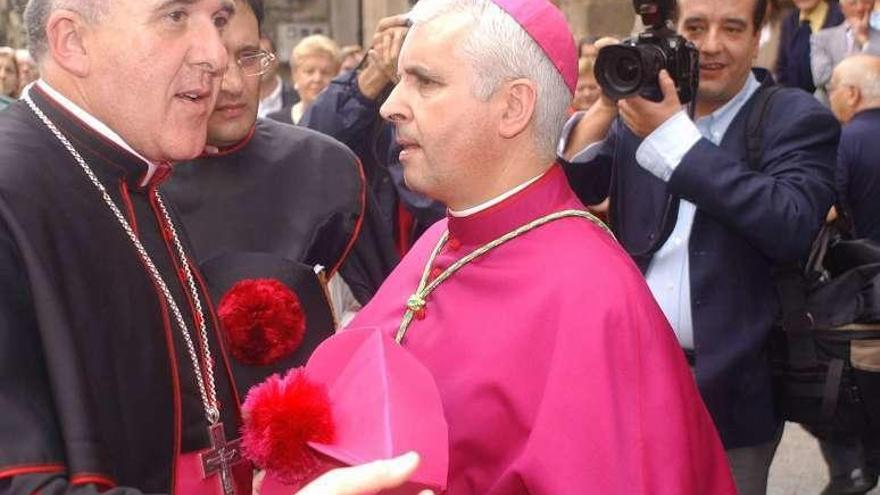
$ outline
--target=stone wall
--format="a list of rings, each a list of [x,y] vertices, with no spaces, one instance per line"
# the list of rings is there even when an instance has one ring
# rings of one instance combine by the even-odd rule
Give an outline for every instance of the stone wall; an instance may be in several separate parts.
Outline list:
[[[370,39],[380,18],[409,10],[410,0],[264,0],[266,9],[266,23],[264,28],[276,41],[279,55],[286,60],[292,46],[305,35],[317,32],[329,34],[343,45]],[[566,14],[576,38],[588,35],[627,34],[631,31],[634,17],[630,0],[558,0],[559,5]],[[24,46],[25,42],[21,16],[26,0],[0,0],[0,45]]]
[[[635,17],[631,0],[560,0],[556,2],[566,14],[576,39],[589,35],[627,35],[631,32]],[[376,24],[382,17],[406,11],[409,7],[409,0],[361,0],[363,5],[363,32],[369,36],[375,29]]]
[[[633,28],[635,16],[631,0],[560,0],[560,8],[565,12],[576,40],[588,35],[603,36],[610,35],[619,36],[629,36]]]
[[[22,16],[26,0],[0,0],[0,46],[12,46],[18,48],[24,47],[26,43],[22,19]]]

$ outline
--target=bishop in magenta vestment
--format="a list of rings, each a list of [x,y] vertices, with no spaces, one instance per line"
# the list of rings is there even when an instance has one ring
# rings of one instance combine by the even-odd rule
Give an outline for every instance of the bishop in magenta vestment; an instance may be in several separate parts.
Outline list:
[[[672,331],[635,265],[607,231],[583,217],[567,217],[536,227],[463,266],[433,291],[408,329],[401,343],[432,372],[439,388],[450,434],[449,487],[450,494],[620,494],[683,495],[734,494],[735,490],[722,446]],[[408,304],[426,269],[429,282],[470,252],[523,225],[554,212],[585,209],[570,190],[562,170],[554,165],[545,175],[503,202],[467,217],[448,217],[428,230],[348,328],[378,327],[394,337]],[[430,266],[425,266],[445,231],[450,236]]]

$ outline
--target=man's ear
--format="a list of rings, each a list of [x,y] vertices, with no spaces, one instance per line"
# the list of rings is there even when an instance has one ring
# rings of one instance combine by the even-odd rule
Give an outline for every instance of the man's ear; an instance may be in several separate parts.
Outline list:
[[[847,96],[847,103],[850,108],[855,112],[859,108],[862,102],[862,91],[860,87],[856,86],[847,86],[845,89],[848,91]]]
[[[87,29],[87,25],[81,15],[74,11],[63,9],[56,9],[50,14],[46,28],[48,49],[54,62],[68,72],[79,77],[85,77],[89,73],[90,63],[83,37]]]
[[[501,107],[502,112],[499,127],[499,133],[501,137],[509,139],[515,137],[524,131],[531,121],[536,109],[537,97],[537,86],[533,81],[526,79],[517,79],[503,83]]]

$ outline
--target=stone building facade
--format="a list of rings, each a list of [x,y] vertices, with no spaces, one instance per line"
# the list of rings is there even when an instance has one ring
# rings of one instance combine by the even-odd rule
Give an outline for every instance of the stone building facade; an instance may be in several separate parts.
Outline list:
[[[266,32],[272,36],[276,43],[279,55],[285,59],[296,42],[304,36],[316,32],[330,35],[342,45],[363,42],[371,37],[376,25],[381,18],[406,11],[411,6],[411,0],[265,0],[267,12]],[[566,13],[576,38],[588,35],[628,35],[632,29],[634,18],[631,0],[558,0],[561,9]]]
[[[370,39],[377,23],[381,18],[408,10],[411,0],[264,0],[266,9],[266,31],[275,40],[278,52],[282,59],[286,58],[297,41],[308,34],[321,33],[329,35],[343,45],[362,42]],[[633,17],[631,0],[558,0],[558,4],[566,14],[577,38],[587,35],[628,34],[632,28]],[[22,47],[25,43],[21,16],[26,0],[0,0],[0,46],[7,45]]]
[[[27,0],[0,0],[0,46],[12,46],[17,48],[25,46],[26,42],[22,19],[22,14]]]

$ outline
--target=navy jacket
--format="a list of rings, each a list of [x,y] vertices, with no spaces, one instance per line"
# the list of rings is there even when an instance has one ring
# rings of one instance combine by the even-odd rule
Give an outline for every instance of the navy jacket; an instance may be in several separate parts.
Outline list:
[[[812,94],[816,89],[813,78],[810,58],[811,54],[810,41],[811,31],[810,27],[800,22],[800,13],[799,9],[794,9],[782,20],[776,73],[779,79],[779,83],[785,86],[801,88]],[[844,17],[837,1],[829,1],[829,10],[821,29],[839,25],[844,21]]]
[[[842,130],[838,155],[838,167],[836,171],[836,181],[839,202],[852,220],[854,235],[859,238],[869,238],[880,243],[880,165],[878,161],[880,154],[880,109],[872,109],[858,113]]]
[[[777,93],[764,120],[759,171],[745,161],[746,120],[754,101],[753,96],[733,120],[719,147],[704,138],[694,145],[666,183],[639,166],[634,157],[641,140],[617,120],[597,156],[592,162],[565,165],[573,187],[585,204],[597,204],[610,193],[612,228],[620,241],[644,272],[652,259],[651,246],[659,248],[676,223],[678,198],[684,198],[698,206],[689,241],[690,275],[696,361],[696,377],[703,398],[728,449],[769,442],[779,423],[774,410],[766,346],[768,334],[777,317],[778,301],[771,272],[775,265],[800,260],[806,255],[833,201],[833,168],[839,133],[838,121],[809,94],[793,90]],[[773,83],[766,71],[755,69],[763,88]]]

